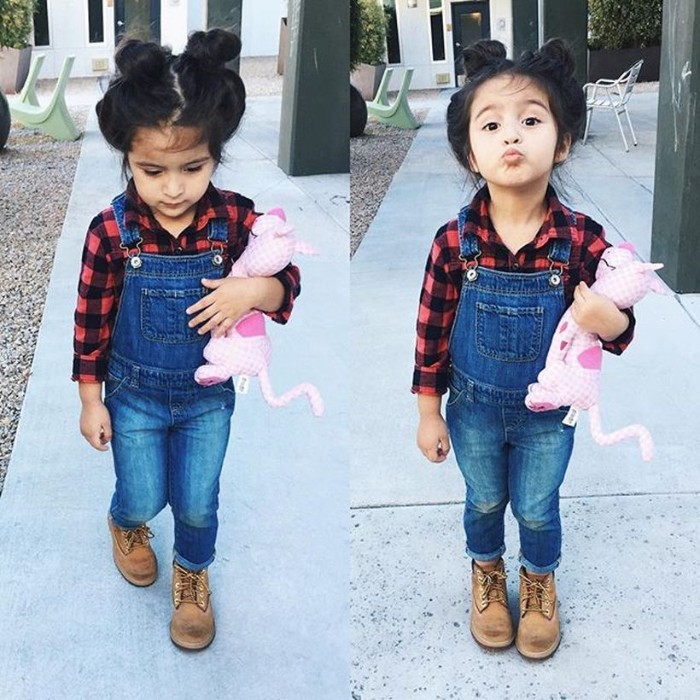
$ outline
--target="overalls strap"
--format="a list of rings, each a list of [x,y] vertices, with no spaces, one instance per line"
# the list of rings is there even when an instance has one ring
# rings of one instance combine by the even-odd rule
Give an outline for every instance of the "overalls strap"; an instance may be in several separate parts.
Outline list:
[[[466,225],[469,209],[467,205],[460,210],[458,217],[458,228],[460,244],[460,257],[464,259],[468,259],[476,256],[479,252],[479,245],[477,236],[473,233],[464,234],[464,230]]]
[[[571,247],[571,239],[553,238],[550,243],[549,254],[548,256],[551,261],[559,263],[563,265],[568,265],[570,257]]]
[[[114,212],[116,222],[118,226],[121,242],[127,249],[136,245],[141,239],[137,225],[130,228],[126,228],[124,216],[125,214],[126,194],[127,193],[123,192],[112,200],[111,205]]]

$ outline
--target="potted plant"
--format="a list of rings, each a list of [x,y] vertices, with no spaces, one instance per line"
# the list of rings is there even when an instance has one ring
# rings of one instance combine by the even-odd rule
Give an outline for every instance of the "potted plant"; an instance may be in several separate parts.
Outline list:
[[[589,0],[589,51],[588,80],[593,82],[600,78],[615,78],[641,58],[644,62],[639,78],[640,81],[654,81],[659,79],[662,12],[663,0],[649,0],[642,2],[635,0]]]
[[[365,100],[373,100],[386,66],[384,60],[386,53],[387,18],[382,6],[378,0],[357,0],[357,15],[355,29],[355,47],[351,49],[351,82],[360,92]]]
[[[32,48],[29,41],[33,26],[32,22],[35,5],[35,0],[0,0],[0,89],[6,93],[15,93],[21,90],[27,77],[30,65]]]

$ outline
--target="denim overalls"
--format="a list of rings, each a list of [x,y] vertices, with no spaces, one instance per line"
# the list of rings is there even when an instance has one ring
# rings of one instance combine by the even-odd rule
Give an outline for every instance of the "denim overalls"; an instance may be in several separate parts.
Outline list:
[[[478,267],[479,242],[475,233],[465,229],[468,207],[463,208],[458,217],[461,257],[466,262],[461,293],[450,339],[451,377],[446,416],[455,455],[467,485],[464,518],[468,556],[480,561],[494,561],[504,553],[504,514],[508,500],[520,528],[520,561],[530,572],[545,573],[557,568],[561,551],[561,526],[559,514],[559,492],[573,448],[573,429],[561,423],[567,410],[533,413],[523,404],[528,388],[544,365],[551,339],[565,307],[562,272],[569,260],[571,240],[552,238],[548,253],[551,263],[549,271],[522,274]]]
[[[142,254],[139,247],[141,240],[137,227],[126,228],[124,221],[125,197],[123,193],[112,202],[126,259],[125,279],[112,338],[104,398],[111,417],[113,432],[112,445],[116,482],[110,510],[115,523],[122,529],[134,528],[154,518],[169,502],[174,515],[174,560],[186,569],[199,570],[213,562],[218,522],[217,518],[219,478],[228,441],[235,396],[231,382],[204,388],[194,382],[193,372],[203,362],[202,351],[209,337],[189,328],[185,309],[204,295],[201,278],[221,278],[223,269],[222,251],[226,248],[227,228],[224,220],[212,220],[209,225],[210,251],[198,255],[176,256]]]

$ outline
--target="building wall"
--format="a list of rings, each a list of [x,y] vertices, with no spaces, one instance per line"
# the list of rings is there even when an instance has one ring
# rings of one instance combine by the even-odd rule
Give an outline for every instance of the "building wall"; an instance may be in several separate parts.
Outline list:
[[[397,0],[396,6],[402,64],[398,66],[413,67],[414,71],[410,89],[427,89],[441,87],[449,87],[455,85],[454,56],[451,28],[451,0],[443,0],[443,26],[445,38],[445,61],[432,61],[428,0],[417,0],[417,8],[408,8],[406,0]],[[503,42],[510,54],[512,50],[512,17],[511,0],[490,0],[489,6],[490,24],[490,36]],[[438,82],[438,75],[449,75],[447,82]]]
[[[241,56],[277,56],[279,44],[280,23],[282,17],[287,17],[287,0],[243,0],[241,36],[242,44]]]
[[[88,40],[87,0],[47,0],[50,47],[36,47],[35,51],[46,54],[40,78],[57,78],[65,55],[76,55],[71,77],[94,77],[113,71],[114,37],[114,13],[113,0],[103,0],[104,43],[90,44]],[[286,15],[287,0],[243,0],[241,36],[243,45],[242,56],[277,55],[278,49],[280,19]],[[184,48],[188,32],[205,27],[207,12],[207,0],[161,0],[161,42],[171,46],[176,53]]]

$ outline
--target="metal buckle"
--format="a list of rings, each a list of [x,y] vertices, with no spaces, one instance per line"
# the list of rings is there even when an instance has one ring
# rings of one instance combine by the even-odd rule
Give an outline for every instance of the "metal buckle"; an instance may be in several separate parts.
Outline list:
[[[551,264],[549,270],[550,275],[549,279],[549,283],[552,287],[556,287],[560,285],[562,281],[562,276],[564,267],[560,262],[557,268],[555,261],[549,258]]]
[[[223,254],[225,250],[225,247],[223,243],[219,241],[215,241],[210,238],[209,239],[211,245],[210,250],[213,254],[212,261],[215,266],[221,266],[223,263]]]
[[[467,260],[461,253],[458,258],[462,261],[465,272],[466,281],[473,282],[478,278],[478,259],[481,255],[481,251],[477,252],[472,260]]]
[[[140,244],[144,241],[140,236],[135,243],[135,248],[130,249],[130,248],[122,243],[120,243],[120,248],[125,251],[128,259],[128,264],[134,269],[139,269],[142,265]]]

